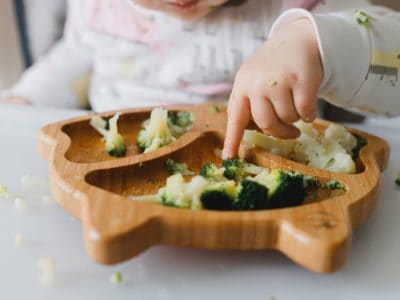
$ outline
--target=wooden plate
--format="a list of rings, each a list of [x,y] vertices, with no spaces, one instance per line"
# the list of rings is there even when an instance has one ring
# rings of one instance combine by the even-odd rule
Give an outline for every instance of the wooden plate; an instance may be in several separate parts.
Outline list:
[[[377,198],[381,171],[386,167],[389,154],[388,144],[380,138],[352,129],[348,130],[365,138],[368,143],[360,152],[357,174],[340,174],[312,168],[257,149],[240,152],[247,160],[262,166],[273,168],[293,169],[324,180],[335,178],[344,184],[347,190],[344,194],[296,207],[280,209],[245,212],[196,211],[166,207],[157,204],[141,203],[130,200],[127,196],[155,193],[169,175],[163,165],[167,157],[186,162],[190,169],[197,172],[205,162],[221,163],[215,153],[214,148],[222,148],[226,124],[226,112],[222,106],[220,114],[209,113],[209,104],[195,107],[170,107],[169,110],[189,110],[195,113],[197,119],[191,130],[173,143],[158,150],[142,155],[134,142],[142,121],[149,117],[151,109],[124,110],[118,123],[128,147],[127,156],[120,158],[109,157],[105,150],[100,137],[89,124],[90,116],[80,117],[48,125],[41,130],[38,144],[40,152],[49,161],[50,177],[52,191],[59,204],[82,222],[86,249],[92,258],[101,263],[112,264],[127,260],[155,244],[160,244],[208,249],[277,249],[299,264],[313,271],[326,273],[338,270],[345,262],[353,229],[363,223],[374,209]],[[315,124],[321,131],[330,124],[318,119]],[[101,115],[110,117],[115,112],[107,112]]]

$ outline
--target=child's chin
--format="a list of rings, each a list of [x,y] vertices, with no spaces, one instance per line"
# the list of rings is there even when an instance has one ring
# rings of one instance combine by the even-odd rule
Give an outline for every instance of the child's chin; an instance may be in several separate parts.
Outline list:
[[[190,9],[178,11],[179,10],[171,10],[167,12],[169,15],[182,20],[185,21],[192,21],[197,20],[207,15],[211,10],[208,8],[198,8],[194,9]]]

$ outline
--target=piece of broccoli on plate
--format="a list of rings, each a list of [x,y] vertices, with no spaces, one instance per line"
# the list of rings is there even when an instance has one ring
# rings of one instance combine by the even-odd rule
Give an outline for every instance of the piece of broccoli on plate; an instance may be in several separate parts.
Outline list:
[[[224,174],[224,175],[227,179],[239,181],[245,177],[247,175],[256,175],[262,172],[265,168],[260,167],[256,165],[246,162],[243,159],[239,158],[234,158],[232,159],[227,159],[223,160]]]
[[[105,138],[105,146],[106,150],[111,156],[120,157],[125,155],[127,149],[124,140],[123,136],[120,134],[118,132],[117,122],[119,117],[119,114],[114,115],[109,121],[109,128],[107,136]]]
[[[121,113],[116,113],[113,117],[106,121],[102,118],[96,115],[92,116],[90,121],[90,125],[95,129],[103,136],[105,143],[105,149],[110,156],[119,157],[124,156],[127,150],[123,136],[118,132],[117,124],[120,114]]]
[[[345,190],[345,186],[341,183],[338,181],[334,179],[329,179],[324,186],[325,189],[332,190]]]
[[[269,173],[261,173],[254,178],[254,180],[268,187],[268,209],[288,207],[300,205],[304,202],[306,195],[306,190],[304,184],[303,174],[297,173],[293,171],[286,171],[278,169],[274,169]]]
[[[245,174],[244,169],[244,162],[242,159],[238,158],[233,158],[235,159],[225,159],[223,162],[224,172],[224,176],[229,179],[238,181],[242,179],[243,178]]]
[[[171,174],[175,174],[179,173],[183,175],[194,175],[194,172],[190,171],[188,168],[186,163],[178,163],[176,162],[172,159],[167,159],[165,163],[165,165],[167,169]]]
[[[178,112],[171,112],[161,107],[153,109],[150,115],[150,119],[144,121],[142,125],[143,129],[139,133],[137,137],[137,146],[145,153],[152,151],[172,143],[177,138],[188,131],[194,121],[194,113],[184,111]]]
[[[184,111],[181,111],[177,112],[168,112],[168,125],[172,133],[175,137],[177,137],[187,132],[191,127],[195,120],[194,115],[192,112]]]
[[[208,163],[202,167],[199,173],[199,175],[200,175],[209,180],[215,182],[224,181],[228,179],[224,177],[224,168],[218,168],[215,164],[211,163]]]
[[[207,187],[205,189],[201,194],[200,198],[203,208],[211,210],[232,210],[232,204],[236,194],[236,185],[234,181],[224,181],[222,182],[218,182],[211,184]]]
[[[309,187],[313,188],[317,188],[321,187],[321,184],[317,177],[304,175],[303,178],[303,185],[305,188],[309,188]]]
[[[261,184],[256,181],[249,179],[243,179],[240,183],[237,189],[237,193],[234,201],[233,202],[233,210],[257,210],[264,209],[268,207],[268,188],[264,185]]]
[[[214,105],[209,108],[209,113],[214,114],[216,114],[220,112],[220,110],[218,106],[216,105]]]
[[[185,128],[189,127],[193,124],[195,120],[194,115],[192,112],[186,111],[179,111],[177,112],[169,112],[168,115],[170,122],[175,125],[180,127]]]

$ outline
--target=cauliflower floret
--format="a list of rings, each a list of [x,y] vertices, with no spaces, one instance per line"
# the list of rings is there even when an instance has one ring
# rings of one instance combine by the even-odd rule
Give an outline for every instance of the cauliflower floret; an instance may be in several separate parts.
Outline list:
[[[146,153],[155,150],[168,144],[174,141],[175,139],[170,130],[168,123],[168,110],[161,108],[155,108],[151,113],[150,120],[142,125],[145,127],[139,133],[137,138],[138,146]]]
[[[159,190],[159,194],[163,205],[168,206],[184,208],[191,208],[191,195],[187,193],[186,188],[186,184],[182,175],[182,174],[178,173],[167,178],[166,186]]]
[[[257,146],[272,153],[279,155],[310,166],[335,172],[356,173],[356,167],[352,157],[353,149],[357,147],[357,138],[346,130],[342,125],[332,124],[326,129],[324,134],[320,134],[318,130],[315,129],[311,123],[306,123],[302,121],[298,121],[293,124],[300,129],[301,133],[297,139],[287,140],[279,139],[254,131],[246,130],[243,139],[244,144],[251,147]]]
[[[294,148],[296,144],[296,140],[284,140],[263,134],[254,130],[245,130],[243,138],[243,142],[250,147],[253,147],[257,146],[270,152],[281,156],[286,157],[291,153],[292,153]]]
[[[343,145],[350,145],[349,141],[351,140],[345,133],[351,134],[346,131],[343,132],[344,127],[340,128],[335,126],[330,128],[328,133],[325,132],[325,136],[319,136],[318,140],[310,136],[303,133],[301,135],[298,139],[299,143],[295,149],[295,156],[297,161],[308,164],[310,166],[335,172],[355,173],[355,164]],[[340,160],[344,160],[341,163]]]
[[[306,135],[315,139],[317,139],[320,137],[320,133],[316,130],[312,124],[313,123],[307,123],[301,120],[298,121],[292,124],[295,126],[299,129],[300,129],[301,133]]]
[[[198,175],[198,176],[193,177],[191,181],[187,184],[186,191],[187,195],[192,195],[192,199],[191,208],[194,210],[199,210],[203,208],[202,204],[200,200],[201,193],[205,190],[210,183],[209,181],[202,176]]]
[[[203,191],[210,185],[210,181],[199,175],[193,177],[190,182],[185,182],[182,174],[178,173],[167,178],[165,186],[159,189],[158,194],[150,195],[131,196],[130,198],[136,201],[156,203],[160,203],[165,206],[181,208],[190,208],[194,210],[199,210],[203,208],[200,198]]]
[[[308,135],[306,132],[302,132],[300,136],[298,137],[297,142],[298,142],[295,147],[294,150],[294,156],[292,157],[295,161],[300,162],[304,164],[308,164],[311,160],[318,158],[324,151],[323,147],[312,135]]]
[[[354,161],[353,161],[351,156],[345,153],[335,153],[324,168],[325,169],[334,172],[347,173],[351,174],[356,172],[356,167]]]
[[[325,139],[335,141],[338,143],[345,149],[346,153],[350,154],[357,144],[357,140],[355,136],[348,132],[343,126],[336,124],[332,124],[328,126],[328,127],[325,131],[324,135]]]

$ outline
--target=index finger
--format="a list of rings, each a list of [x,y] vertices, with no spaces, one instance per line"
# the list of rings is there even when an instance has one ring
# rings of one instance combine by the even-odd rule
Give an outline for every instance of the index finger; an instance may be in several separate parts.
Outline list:
[[[251,118],[250,103],[248,98],[237,98],[232,95],[228,104],[228,108],[226,136],[224,144],[223,154],[223,158],[233,158],[237,156],[238,151],[243,134]]]

